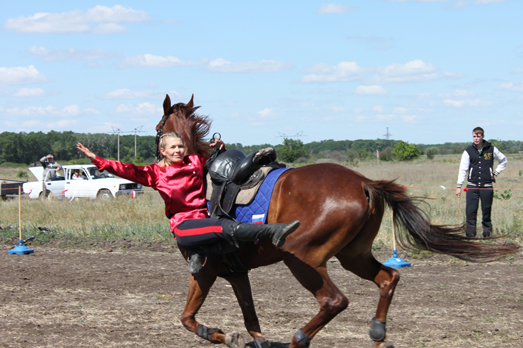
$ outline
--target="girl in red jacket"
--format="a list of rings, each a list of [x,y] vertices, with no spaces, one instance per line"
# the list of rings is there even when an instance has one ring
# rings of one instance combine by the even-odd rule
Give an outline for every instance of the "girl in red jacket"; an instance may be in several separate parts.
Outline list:
[[[261,239],[270,239],[275,246],[279,248],[285,243],[285,238],[299,227],[299,221],[295,221],[289,224],[244,224],[228,219],[213,219],[209,218],[205,197],[204,186],[204,166],[206,161],[203,156],[196,154],[186,156],[184,143],[180,134],[173,132],[162,135],[159,144],[159,150],[163,159],[158,163],[142,167],[104,159],[96,155],[80,143],[77,144],[77,149],[83,152],[97,167],[101,171],[105,170],[118,176],[146,186],[151,187],[159,192],[165,203],[165,214],[170,220],[170,228],[180,246],[191,251],[197,251],[202,248],[206,248],[215,253],[232,251],[238,247],[238,241],[252,242]],[[224,143],[219,139],[215,139],[212,145],[224,150]]]

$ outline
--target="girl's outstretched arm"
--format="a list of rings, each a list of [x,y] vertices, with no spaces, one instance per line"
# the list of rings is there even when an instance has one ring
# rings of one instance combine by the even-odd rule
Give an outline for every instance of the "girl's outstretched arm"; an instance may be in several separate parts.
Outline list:
[[[91,161],[95,160],[96,156],[94,153],[93,153],[86,147],[80,143],[77,143],[77,149],[84,153]]]

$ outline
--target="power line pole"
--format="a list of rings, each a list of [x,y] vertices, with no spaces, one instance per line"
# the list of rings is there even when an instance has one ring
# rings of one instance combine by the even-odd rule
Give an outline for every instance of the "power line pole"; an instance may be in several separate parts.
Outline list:
[[[117,134],[117,160],[120,161],[120,134],[121,130],[118,128],[114,128],[116,127],[112,126],[113,130],[113,134],[114,133],[116,129]]]
[[[118,148],[117,152],[118,156],[117,154],[117,160],[120,161],[120,129],[118,129],[118,136],[117,140],[118,139],[117,143],[118,145],[117,150]]]
[[[136,160],[137,154],[137,132],[141,132],[141,130],[143,126],[142,124],[142,126],[135,128],[134,127],[135,139],[135,149],[134,153],[135,151],[134,157]]]
[[[385,135],[384,133],[385,138],[386,136],[387,143],[387,147],[389,147],[390,141],[390,137],[393,135],[389,133],[389,127],[386,127],[387,130]]]
[[[279,132],[279,137],[283,138],[281,139],[296,138],[298,141],[300,137],[303,137],[303,130],[302,132],[292,135],[287,135],[283,133]]]

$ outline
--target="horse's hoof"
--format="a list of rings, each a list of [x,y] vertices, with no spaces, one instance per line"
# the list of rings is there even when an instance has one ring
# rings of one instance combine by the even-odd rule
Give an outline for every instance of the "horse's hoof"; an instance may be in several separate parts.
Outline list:
[[[242,335],[238,333],[227,333],[225,339],[225,343],[228,347],[233,348],[243,348],[245,347],[245,343],[244,339]]]
[[[384,342],[380,344],[376,347],[379,348],[394,348],[393,344],[389,342]]]

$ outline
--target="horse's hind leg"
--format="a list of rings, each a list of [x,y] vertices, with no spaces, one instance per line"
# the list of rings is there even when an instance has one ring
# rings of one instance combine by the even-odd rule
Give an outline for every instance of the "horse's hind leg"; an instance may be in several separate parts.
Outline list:
[[[376,348],[381,348],[392,347],[392,344],[385,342],[386,334],[385,326],[388,312],[394,293],[397,284],[400,278],[398,271],[380,264],[371,254],[370,250],[363,255],[359,254],[351,254],[349,250],[344,250],[336,255],[343,267],[364,279],[372,281],[378,286],[380,296],[375,316],[372,320],[369,334],[374,343]]]
[[[284,261],[298,281],[308,290],[314,295],[320,306],[320,310],[316,316],[302,328],[295,333],[289,348],[309,347],[311,339],[329,322],[338,314],[347,308],[349,302],[346,296],[337,288],[328,275],[326,265],[324,264],[314,267],[305,263],[290,253],[284,256]]]

